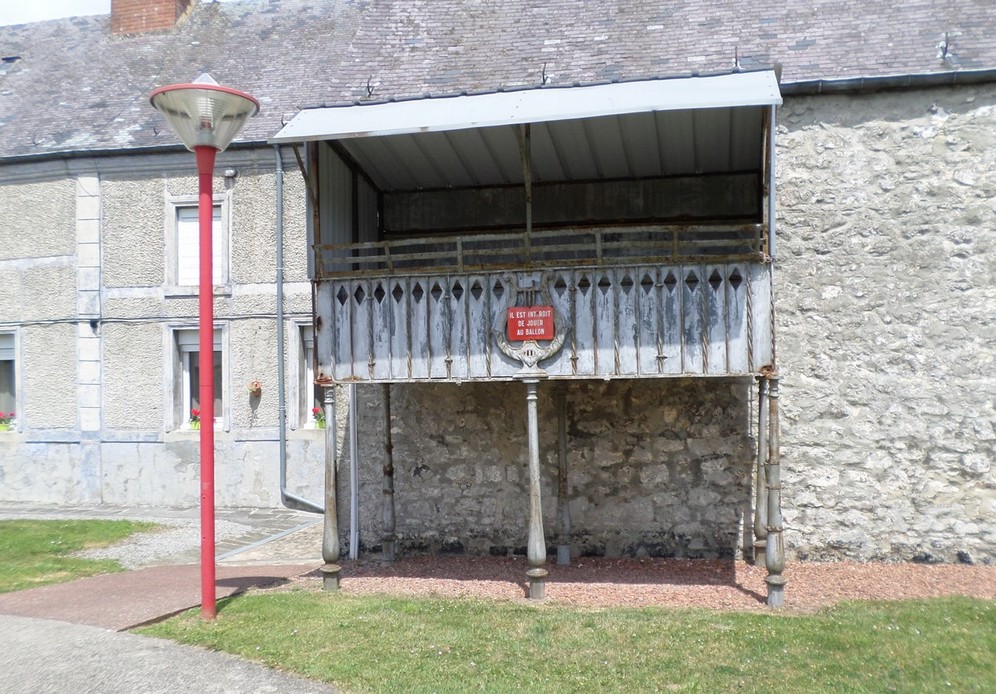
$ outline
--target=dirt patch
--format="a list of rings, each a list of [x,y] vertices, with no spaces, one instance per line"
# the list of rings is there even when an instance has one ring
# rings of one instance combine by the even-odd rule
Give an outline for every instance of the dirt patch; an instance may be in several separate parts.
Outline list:
[[[550,565],[546,588],[547,602],[592,607],[631,607],[652,606],[697,607],[730,610],[764,610],[766,569],[732,561],[659,559],[600,559],[582,558],[565,567]],[[972,565],[932,565],[841,562],[835,563],[793,562],[786,569],[785,603],[788,610],[811,611],[843,601],[861,599],[892,600],[959,595],[996,600],[996,567]],[[490,557],[412,557],[386,565],[373,560],[341,561],[341,590],[348,594],[388,594],[418,596],[474,597],[514,601],[525,600],[527,589],[525,560]],[[292,581],[281,589],[320,590],[322,578],[317,570]]]

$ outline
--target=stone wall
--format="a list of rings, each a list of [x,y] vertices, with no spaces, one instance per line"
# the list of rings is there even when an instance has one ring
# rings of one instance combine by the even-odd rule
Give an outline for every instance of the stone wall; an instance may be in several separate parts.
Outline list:
[[[752,448],[748,434],[749,416],[748,382],[724,379],[672,379],[639,381],[541,383],[539,397],[544,532],[553,553],[559,526],[557,503],[558,427],[554,390],[565,387],[568,482],[574,552],[583,556],[646,556],[733,557],[740,545],[742,514],[749,503]],[[528,492],[525,386],[517,383],[391,386],[397,527],[401,549],[488,554],[524,554],[527,534]],[[383,386],[367,385],[358,388],[361,548],[376,548],[382,538]],[[348,506],[348,465],[341,461],[340,507]]]
[[[783,492],[787,543],[799,557],[993,562],[996,557],[996,435],[994,431],[996,387],[996,86],[982,86],[853,96],[787,98],[780,114],[778,132],[779,251],[776,281],[779,368],[783,377],[782,458],[786,467]]]

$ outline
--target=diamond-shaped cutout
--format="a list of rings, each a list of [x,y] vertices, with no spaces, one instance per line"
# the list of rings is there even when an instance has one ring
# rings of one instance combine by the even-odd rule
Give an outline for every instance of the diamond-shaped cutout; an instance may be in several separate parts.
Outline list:
[[[632,290],[634,285],[634,281],[629,275],[625,275],[621,281],[620,286],[622,289],[624,294],[628,295]]]
[[[720,286],[722,285],[723,279],[718,270],[714,269],[709,278],[709,283],[713,290],[718,291]]]
[[[589,280],[587,276],[582,276],[577,285],[582,294],[586,296],[591,286],[591,282]]]
[[[554,285],[554,290],[557,295],[561,297],[563,296],[567,289],[567,284],[563,277],[558,277]]]
[[[664,284],[667,289],[669,293],[674,291],[677,284],[677,279],[673,272],[669,271],[664,281]]]
[[[416,302],[419,303],[423,297],[425,293],[422,288],[420,283],[416,283],[412,291],[412,295]]]
[[[430,291],[430,294],[435,301],[439,301],[440,297],[442,296],[443,292],[437,281],[433,285]]]
[[[381,283],[378,283],[374,291],[374,297],[378,303],[382,303],[386,295],[386,293]]]
[[[458,301],[459,301],[463,294],[464,290],[460,282],[458,280],[454,285],[451,292],[453,297]]]
[[[650,294],[652,290],[654,285],[654,280],[648,275],[650,274],[645,274],[641,280],[640,285],[643,290],[646,294]]]
[[[494,286],[492,290],[494,296],[499,299],[503,296],[505,290],[503,286],[500,281],[496,281]]]
[[[400,285],[401,284],[395,284],[394,288],[392,291],[392,295],[396,303],[400,303],[404,295],[404,291]]]
[[[347,301],[349,296],[347,292],[344,287],[340,287],[339,291],[337,292],[336,297],[339,302],[341,306],[344,306]]]
[[[729,278],[729,281],[734,290],[738,290],[743,282],[743,278],[738,269],[734,269]]]
[[[691,271],[685,278],[685,282],[689,289],[689,290],[694,291],[697,287],[700,281],[695,272]]]
[[[354,293],[354,298],[358,304],[362,304],[365,297],[365,293],[362,286],[358,286]]]
[[[607,294],[608,290],[610,289],[612,284],[610,280],[606,276],[602,276],[599,280],[598,285],[599,289],[602,291],[603,295]]]
[[[475,280],[471,288],[471,293],[474,300],[480,300],[481,295],[483,294],[483,288],[479,282]]]

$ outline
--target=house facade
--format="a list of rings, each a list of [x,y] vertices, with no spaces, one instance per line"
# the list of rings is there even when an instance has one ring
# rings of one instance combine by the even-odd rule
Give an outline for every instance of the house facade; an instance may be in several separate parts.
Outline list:
[[[531,491],[538,488],[543,548],[567,546],[574,555],[733,556],[754,551],[759,474],[770,441],[765,366],[777,366],[781,508],[789,558],[992,562],[996,505],[993,351],[996,122],[996,16],[985,3],[958,2],[939,19],[927,3],[871,15],[847,2],[821,14],[795,3],[732,10],[644,3],[314,3],[272,1],[184,4],[152,26],[106,16],[4,28],[0,74],[0,271],[9,290],[0,294],[0,410],[17,412],[9,431],[0,432],[0,499],[25,502],[194,505],[197,501],[196,366],[196,290],[187,275],[196,180],[193,163],[146,100],[151,88],[206,72],[261,99],[262,112],[216,164],[215,381],[221,391],[216,456],[219,505],[336,502],[335,538],[360,550],[528,553]],[[454,104],[465,96],[562,94],[562,116],[586,88],[772,74],[779,103],[654,105],[660,139],[692,153],[649,144],[638,123],[625,120],[615,137],[595,121],[558,127],[558,118],[529,118],[481,145],[455,143],[448,167],[432,159],[439,140],[388,141],[328,129],[309,138],[277,137],[300,114],[340,108],[363,118],[385,104]],[[533,425],[523,381],[507,310],[550,305],[569,330],[533,315],[559,349],[538,363]],[[674,242],[721,241],[716,252],[673,253]],[[667,295],[673,292],[696,311],[667,319]],[[687,168],[640,168],[653,150]],[[324,408],[328,389],[331,429],[318,429],[313,408]],[[715,119],[718,109],[740,109],[756,120]],[[88,60],[60,60],[66,39]],[[332,491],[325,488],[328,451],[338,472]],[[692,112],[690,130],[665,115]],[[532,155],[523,170],[526,124]]]

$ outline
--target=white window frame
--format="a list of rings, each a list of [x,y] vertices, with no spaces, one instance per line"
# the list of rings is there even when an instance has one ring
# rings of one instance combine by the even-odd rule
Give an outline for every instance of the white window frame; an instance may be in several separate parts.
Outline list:
[[[295,321],[289,324],[289,345],[290,349],[289,370],[292,387],[291,401],[292,405],[288,410],[290,426],[295,429],[317,429],[317,422],[311,409],[316,406],[324,407],[323,396],[316,398],[313,325],[309,322]]]
[[[195,242],[199,241],[198,218],[198,196],[167,196],[165,212],[166,282],[165,295],[189,295],[197,293],[199,285],[198,273],[187,272],[185,277],[180,267],[182,257],[195,257],[183,252],[190,249],[190,240],[181,244],[180,235],[186,232]],[[214,221],[212,229],[213,285],[215,293],[231,293],[230,269],[231,247],[231,192],[214,194]]]
[[[12,422],[10,427],[12,431],[18,430],[21,408],[21,389],[18,385],[22,382],[19,370],[20,361],[17,357],[19,344],[17,332],[0,332],[0,361],[12,361],[13,389],[13,410],[16,416]]]
[[[195,325],[169,326],[167,337],[168,347],[173,357],[167,361],[170,367],[165,375],[165,411],[167,415],[166,430],[191,430],[190,412],[192,408],[193,394],[190,387],[191,367],[196,354],[199,359],[199,331]],[[214,327],[213,350],[216,354],[220,353],[221,367],[221,408],[216,410],[214,420],[216,430],[230,430],[230,404],[228,331],[226,325]]]

